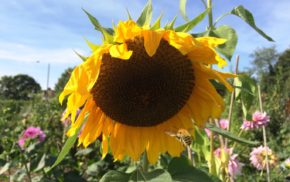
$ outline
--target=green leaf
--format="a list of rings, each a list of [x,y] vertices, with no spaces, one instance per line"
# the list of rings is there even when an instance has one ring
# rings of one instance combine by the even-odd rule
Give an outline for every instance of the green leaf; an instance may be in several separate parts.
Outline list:
[[[0,171],[0,175],[4,173],[10,168],[11,164],[12,163],[7,162],[1,169]]]
[[[212,36],[225,39],[227,40],[224,44],[220,45],[216,48],[218,52],[225,56],[230,61],[234,52],[238,41],[238,37],[235,30],[232,28],[226,25],[224,25],[215,29],[210,32],[210,36]]]
[[[168,171],[171,175],[173,179],[173,181],[178,182],[211,182],[213,181],[209,175],[203,171],[200,170],[194,167],[189,164],[187,159],[183,157],[178,157],[180,158],[175,157],[177,158],[173,158],[168,167]]]
[[[153,30],[159,29],[161,26],[161,20],[163,15],[161,14],[155,22],[155,24],[154,22],[150,29]]]
[[[208,9],[206,9],[206,10],[190,21],[186,23],[175,28],[175,31],[180,32],[188,32],[193,29],[196,25],[204,19],[208,12]]]
[[[56,166],[63,160],[70,150],[74,145],[74,144],[76,141],[78,137],[80,129],[81,129],[83,124],[86,122],[87,118],[87,116],[86,116],[81,125],[77,130],[75,134],[67,139],[67,140],[62,149],[53,165],[49,168],[47,172],[51,170]]]
[[[175,16],[172,21],[166,24],[164,28],[164,29],[169,30],[173,30],[174,24],[176,20],[177,16]]]
[[[74,155],[77,156],[84,156],[89,154],[94,150],[91,148],[83,148],[85,149],[78,150],[76,154]]]
[[[187,21],[189,21],[189,19],[186,14],[186,6],[187,0],[180,0],[180,12],[183,18]]]
[[[83,60],[81,61],[86,61],[87,59],[88,58],[80,54],[76,51],[74,49],[75,54],[81,58]]]
[[[260,142],[254,141],[250,141],[243,138],[241,138],[225,130],[219,128],[213,125],[209,124],[207,124],[206,127],[207,128],[212,131],[227,138],[237,142],[253,146],[256,146],[260,144]]]
[[[137,20],[137,24],[140,26],[147,26],[147,25],[149,26],[151,21],[152,15],[152,0],[148,0],[147,4],[146,5],[142,11],[142,12],[140,16]]]
[[[130,177],[130,174],[122,173],[124,172],[114,171],[113,170],[108,172],[100,179],[100,182],[128,182]]]
[[[132,182],[144,181],[149,182],[171,182],[172,180],[171,176],[170,175],[168,172],[162,169],[157,169],[155,170],[147,173],[143,173],[141,170],[137,170],[134,172],[132,174],[129,181]]]
[[[36,168],[35,170],[34,168],[34,172],[36,172],[44,168],[45,166],[45,162],[46,156],[44,153],[38,164]]]
[[[243,113],[245,118],[249,119],[248,110],[255,104],[256,94],[256,83],[254,79],[249,76],[245,74],[241,74],[239,75],[234,80],[234,85],[240,87],[240,89],[236,89],[235,93],[236,91],[235,97],[237,101],[238,102],[242,103],[242,107]]]
[[[93,25],[94,25],[95,29],[101,32],[103,36],[104,41],[108,42],[112,42],[113,41],[113,37],[112,35],[114,34],[114,30],[110,28],[106,28],[102,27],[98,20],[93,16],[85,10],[84,9],[82,10],[86,13],[90,20]]]
[[[230,13],[239,17],[243,20],[248,24],[262,36],[266,39],[270,41],[275,41],[272,38],[265,34],[262,30],[257,27],[255,23],[254,18],[251,12],[246,9],[241,5],[236,7],[230,12]]]

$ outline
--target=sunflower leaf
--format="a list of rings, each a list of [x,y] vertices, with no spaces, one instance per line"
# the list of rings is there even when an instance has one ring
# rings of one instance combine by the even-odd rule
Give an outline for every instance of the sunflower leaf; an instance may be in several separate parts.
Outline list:
[[[224,44],[220,45],[216,48],[218,52],[222,54],[224,56],[230,61],[234,52],[238,41],[238,37],[235,30],[232,28],[226,25],[224,25],[210,31],[210,36],[218,37],[219,38],[223,38],[227,40]]]
[[[137,24],[140,26],[149,26],[151,21],[152,15],[152,0],[148,0],[147,4],[146,5],[142,11],[141,15],[140,16],[137,20]]]
[[[149,182],[166,181],[172,181],[171,175],[166,171],[163,169],[157,169],[146,173],[139,169],[138,169],[132,173],[129,181],[136,182],[141,182],[145,181]]]
[[[166,24],[164,28],[164,29],[169,30],[167,29],[172,30],[173,30],[174,24],[176,20],[177,16],[175,16],[172,21]]]
[[[205,173],[205,172],[194,167],[190,165],[188,159],[187,159],[183,157],[174,157],[169,164],[168,169],[168,171],[171,175],[173,179],[173,181],[177,181],[181,182],[184,181],[197,182],[204,181],[209,182],[213,182],[213,181],[209,174]]]
[[[230,13],[239,17],[243,20],[248,24],[262,36],[269,41],[275,41],[260,29],[256,26],[253,15],[252,14],[249,10],[245,9],[242,5],[235,7]]]
[[[114,30],[110,28],[108,28],[102,27],[98,20],[93,16],[85,10],[83,8],[83,10],[87,15],[93,25],[94,25],[95,29],[101,32],[103,36],[104,41],[108,42],[112,42],[113,38]]]
[[[175,31],[180,32],[188,32],[193,29],[196,25],[204,19],[208,12],[208,9],[205,10],[205,11],[200,14],[190,21],[186,23],[175,28]]]
[[[186,14],[186,6],[187,0],[180,0],[180,12],[183,18],[187,21],[189,21],[189,19]]]
[[[124,182],[128,182],[130,177],[130,174],[125,173],[123,172],[111,170],[112,171],[107,172],[100,180],[100,182],[109,182],[113,181]]]
[[[155,22],[156,23],[153,23],[152,27],[151,25],[151,30],[156,30],[160,28],[161,26],[161,20],[163,16],[162,13]]]
[[[207,124],[206,127],[207,128],[212,131],[227,138],[237,142],[253,146],[256,146],[260,144],[260,142],[256,141],[250,141],[243,138],[241,138],[225,130],[219,128],[213,125],[209,124]]]
[[[67,140],[64,145],[55,162],[54,163],[46,172],[49,172],[50,171],[60,163],[65,157],[73,146],[77,139],[80,131],[83,125],[87,120],[88,116],[87,118],[88,115],[87,115],[80,126],[77,130],[75,134],[67,139]]]

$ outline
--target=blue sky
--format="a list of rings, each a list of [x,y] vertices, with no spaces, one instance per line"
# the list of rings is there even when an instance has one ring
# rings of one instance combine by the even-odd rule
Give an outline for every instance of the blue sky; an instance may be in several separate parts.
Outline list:
[[[89,50],[84,40],[85,37],[95,43],[101,43],[101,35],[94,30],[88,19],[82,10],[82,7],[92,14],[105,26],[111,26],[113,21],[116,25],[119,20],[126,20],[127,17],[126,8],[131,12],[132,17],[136,19],[146,2],[145,0],[55,0],[10,0],[1,2],[0,11],[0,76],[7,75],[13,75],[21,73],[28,74],[35,78],[37,82],[41,83],[42,88],[46,88],[46,83],[47,65],[50,64],[51,69],[49,86],[53,88],[59,77],[66,68],[74,66],[82,61],[74,54],[73,49],[85,55],[89,55]],[[214,18],[218,18],[221,14],[230,11],[234,6],[243,5],[253,13],[256,21],[256,24],[275,40],[275,43],[269,42],[260,36],[245,23],[241,20],[234,16],[229,16],[223,19],[218,25],[226,24],[235,28],[239,36],[239,40],[235,55],[241,55],[240,68],[243,69],[250,64],[249,54],[257,48],[268,47],[273,45],[277,46],[278,51],[283,51],[289,47],[290,43],[289,35],[290,29],[290,15],[289,10],[290,4],[290,0],[281,0],[277,1],[269,0],[213,0]],[[179,15],[176,24],[180,24],[184,22],[179,13],[179,0],[153,0],[153,14],[154,20],[163,12],[163,24],[172,20],[175,15]],[[204,8],[200,0],[188,0],[187,12],[190,19],[202,12]],[[196,27],[193,32],[203,32],[207,24],[207,18],[204,22]]]

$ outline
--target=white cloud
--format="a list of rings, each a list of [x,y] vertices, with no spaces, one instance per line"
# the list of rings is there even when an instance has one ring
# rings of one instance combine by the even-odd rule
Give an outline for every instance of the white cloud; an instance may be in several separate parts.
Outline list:
[[[80,63],[80,58],[75,54],[73,50],[74,50],[81,54],[84,54],[85,52],[84,50],[77,48],[73,49],[67,48],[63,48],[53,49],[45,48],[33,47],[28,45],[13,43],[5,43],[1,42],[0,45],[0,62],[7,61],[29,62],[34,62],[38,61],[42,62],[58,64],[64,64],[68,63],[72,64],[77,63],[75,64]]]

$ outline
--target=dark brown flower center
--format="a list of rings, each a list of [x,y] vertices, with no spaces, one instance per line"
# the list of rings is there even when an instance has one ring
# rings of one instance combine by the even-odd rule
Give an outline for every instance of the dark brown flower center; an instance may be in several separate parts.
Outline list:
[[[144,46],[144,42],[142,38],[138,38],[127,42],[128,49],[133,51],[133,54],[129,60],[122,60],[117,58],[113,58],[108,54],[103,55],[101,68],[99,77],[91,92],[96,103],[104,113],[112,119],[123,124],[142,127],[149,126],[154,126],[166,121],[177,113],[185,104],[191,95],[194,85],[194,71],[191,62],[187,57],[182,55],[178,50],[168,44],[166,40],[161,40],[160,44],[155,54],[151,57],[147,55]]]

